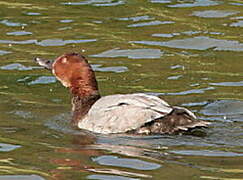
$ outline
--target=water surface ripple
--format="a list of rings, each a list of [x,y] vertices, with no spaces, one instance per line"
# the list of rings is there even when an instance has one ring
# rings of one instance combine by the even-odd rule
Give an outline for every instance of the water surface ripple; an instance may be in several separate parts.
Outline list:
[[[155,180],[168,179],[202,179],[241,180],[243,171],[243,82],[242,78],[243,38],[241,34],[243,25],[242,1],[238,0],[185,0],[87,0],[37,1],[29,0],[11,1],[0,1],[0,26],[1,30],[0,41],[0,180],[7,180],[88,179],[112,180],[151,179]],[[53,59],[66,52],[78,52],[86,56],[96,74],[101,95],[141,92],[158,96],[176,106],[183,106],[193,111],[199,119],[212,122],[208,129],[197,129],[188,134],[139,136],[122,134],[118,135],[102,135],[74,129],[70,126],[71,106],[69,91],[48,71],[34,64],[33,58],[38,57]]]

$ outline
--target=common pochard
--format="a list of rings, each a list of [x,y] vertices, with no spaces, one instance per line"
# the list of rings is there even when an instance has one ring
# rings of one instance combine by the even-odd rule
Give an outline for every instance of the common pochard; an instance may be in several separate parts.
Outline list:
[[[63,55],[52,61],[39,58],[35,58],[35,60],[39,65],[51,70],[54,75],[63,85],[69,89],[72,95],[72,125],[76,126],[76,127],[98,133],[108,134],[113,133],[123,133],[146,134],[171,134],[192,129],[199,127],[207,127],[210,123],[206,121],[197,120],[195,115],[190,111],[185,108],[176,106],[171,106],[166,102],[158,97],[142,93],[128,94],[120,94],[105,96],[101,97],[99,92],[95,74],[85,57],[76,53],[69,53]]]

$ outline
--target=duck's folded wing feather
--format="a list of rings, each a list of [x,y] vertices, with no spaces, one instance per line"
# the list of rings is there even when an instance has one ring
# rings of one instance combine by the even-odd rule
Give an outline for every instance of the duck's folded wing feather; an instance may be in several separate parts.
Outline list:
[[[120,133],[136,129],[140,127],[146,123],[154,120],[155,119],[160,118],[171,112],[172,108],[164,101],[157,97],[144,94],[128,94],[126,95],[115,95],[107,96],[103,97],[96,102],[89,111],[85,117],[79,124],[79,128],[86,129],[94,132],[107,134],[110,133]]]

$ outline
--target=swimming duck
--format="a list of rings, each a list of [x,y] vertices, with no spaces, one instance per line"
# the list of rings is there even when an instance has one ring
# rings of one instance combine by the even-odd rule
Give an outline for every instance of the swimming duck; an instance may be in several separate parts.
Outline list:
[[[71,122],[73,126],[83,129],[98,133],[106,134],[117,133],[151,134],[171,134],[183,131],[185,131],[200,127],[207,127],[210,123],[206,121],[197,120],[196,116],[192,112],[185,108],[176,106],[172,106],[158,97],[142,93],[128,94],[118,94],[105,96],[101,97],[99,92],[95,74],[87,60],[84,56],[76,53],[68,53],[59,57],[53,61],[47,60],[40,58],[35,58],[35,61],[41,66],[52,71],[55,77],[61,82],[63,86],[68,87],[72,96],[72,113],[73,113]]]

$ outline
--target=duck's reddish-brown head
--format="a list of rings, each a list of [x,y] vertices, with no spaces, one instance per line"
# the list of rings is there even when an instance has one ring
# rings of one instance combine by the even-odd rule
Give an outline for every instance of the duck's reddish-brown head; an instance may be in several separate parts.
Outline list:
[[[52,72],[56,77],[65,87],[69,87],[71,90],[73,94],[87,95],[90,94],[96,93],[98,92],[98,88],[96,80],[95,75],[90,65],[86,59],[82,56],[76,53],[68,53],[70,54],[65,54],[59,57],[55,60],[53,62],[39,58],[36,58],[35,61],[40,65],[46,68],[51,70]]]

